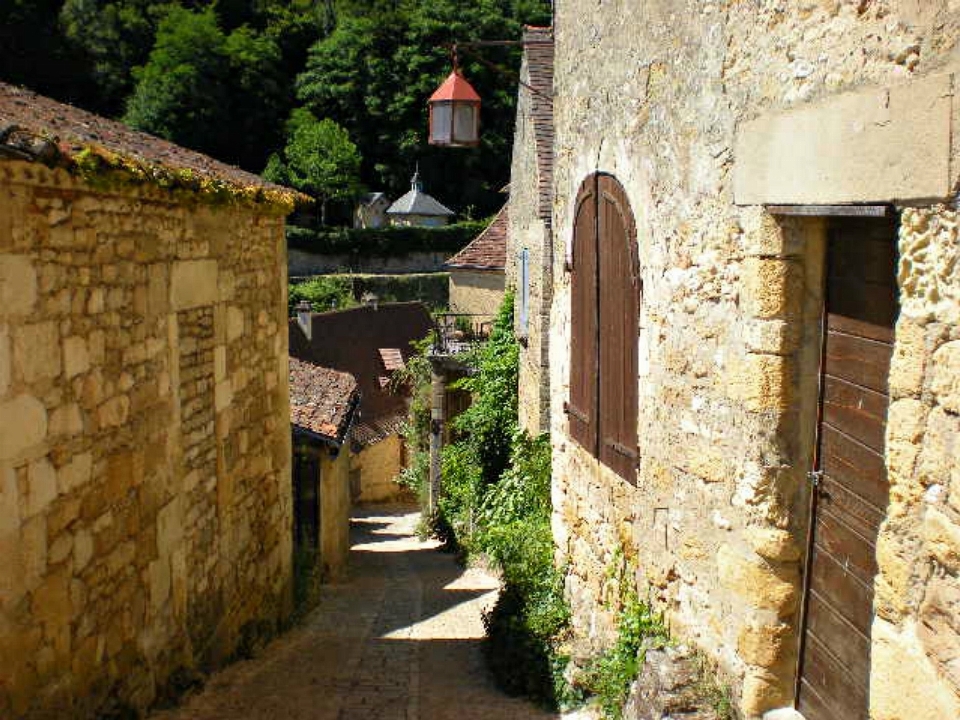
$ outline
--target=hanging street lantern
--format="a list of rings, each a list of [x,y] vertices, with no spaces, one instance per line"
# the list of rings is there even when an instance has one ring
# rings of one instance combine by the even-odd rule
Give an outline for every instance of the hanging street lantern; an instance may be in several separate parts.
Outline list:
[[[429,111],[429,144],[448,147],[472,147],[479,144],[479,116],[481,100],[476,91],[462,75],[455,63],[454,69],[444,82],[433,94],[428,101]]]

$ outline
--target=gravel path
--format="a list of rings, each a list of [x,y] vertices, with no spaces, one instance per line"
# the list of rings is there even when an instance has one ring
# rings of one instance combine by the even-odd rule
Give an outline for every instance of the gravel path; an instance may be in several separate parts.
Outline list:
[[[319,605],[303,624],[270,644],[257,658],[235,664],[211,678],[202,692],[188,699],[182,707],[153,716],[154,720],[397,720],[547,719],[555,717],[521,700],[505,696],[495,688],[485,668],[480,646],[484,631],[480,614],[495,601],[498,581],[479,569],[461,569],[451,556],[436,551],[436,542],[419,542],[414,531],[420,514],[410,508],[378,508],[359,509],[352,520],[352,547],[349,576],[344,582],[323,586]]]

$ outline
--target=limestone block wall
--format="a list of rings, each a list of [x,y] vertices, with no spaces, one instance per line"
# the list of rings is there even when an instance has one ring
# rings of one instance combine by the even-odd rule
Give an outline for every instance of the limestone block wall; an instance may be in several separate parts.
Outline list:
[[[249,210],[193,204],[157,189],[118,191],[91,188],[61,171],[13,161],[0,163],[0,558],[0,717],[90,717],[106,705],[143,710],[165,691],[175,670],[208,670],[230,657],[241,638],[273,629],[289,612],[291,572],[290,438],[287,380],[286,271],[283,218]]]
[[[886,442],[891,495],[887,519],[878,541],[879,576],[876,585],[876,618],[873,629],[871,699],[872,717],[881,720],[911,717],[960,717],[960,579],[960,317],[960,242],[957,211],[940,206],[904,210],[901,219],[899,280],[902,310],[896,331],[897,342],[890,373],[891,405],[889,411]]]
[[[736,204],[734,182],[737,130],[758,117],[826,103],[833,97],[865,88],[871,92],[954,71],[960,13],[942,2],[776,3],[651,2],[563,0],[557,3],[556,144],[552,307],[550,321],[551,428],[554,451],[554,528],[561,562],[567,563],[579,655],[608,641],[617,565],[636,568],[635,586],[666,611],[675,632],[708,652],[731,679],[746,717],[792,703],[808,499],[805,479],[813,454],[825,225],[818,219],[777,219],[760,208],[763,187],[747,204]],[[950,493],[957,417],[949,399],[956,386],[955,331],[946,320],[957,306],[956,233],[953,214],[929,205],[929,187],[950,190],[957,176],[954,150],[937,141],[934,153],[950,153],[949,176],[925,176],[912,197],[909,172],[896,183],[863,183],[835,201],[895,202],[903,207],[900,278],[904,309],[897,331],[887,452],[894,499],[881,536],[871,712],[877,718],[955,716],[959,683],[954,673],[960,638],[955,622],[958,585],[954,561],[958,524]],[[643,292],[638,340],[640,465],[635,486],[610,473],[570,439],[562,404],[568,399],[570,279],[563,266],[572,233],[573,202],[584,178],[596,171],[613,174],[625,188],[636,219]],[[956,125],[956,109],[934,119]],[[911,142],[900,122],[895,142]],[[941,138],[924,125],[914,134]],[[906,713],[907,706],[930,708],[930,712]],[[811,202],[832,202],[826,192]]]
[[[539,175],[530,94],[525,92],[519,94],[511,170],[510,205],[506,261],[506,286],[515,289],[515,334],[524,341],[520,348],[519,421],[522,427],[534,435],[549,429],[549,393],[547,329],[552,287],[550,280],[552,269],[550,229],[540,217]],[[528,292],[527,325],[525,332],[520,326],[520,255],[525,248],[528,253]],[[525,63],[520,74],[529,82],[528,68]]]
[[[366,254],[321,254],[295,249],[289,250],[288,270],[290,277],[299,277],[341,273],[392,274],[441,273],[446,271],[444,263],[449,259],[452,253],[446,252],[412,252],[404,255],[388,256],[378,256]]]
[[[354,454],[351,463],[351,468],[360,472],[360,496],[356,499],[360,502],[383,502],[397,500],[404,496],[404,489],[394,481],[403,469],[403,440],[398,434],[393,434],[377,442],[364,446],[359,453]]]
[[[503,300],[504,292],[504,276],[502,272],[480,271],[474,271],[452,268],[450,274],[450,312],[458,313],[495,316]]]

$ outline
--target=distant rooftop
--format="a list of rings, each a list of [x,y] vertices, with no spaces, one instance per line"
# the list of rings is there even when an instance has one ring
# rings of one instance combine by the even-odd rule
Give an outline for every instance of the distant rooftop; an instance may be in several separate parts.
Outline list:
[[[385,212],[389,215],[403,215],[438,216],[448,217],[456,214],[424,191],[417,171],[411,181],[411,190],[392,204]]]
[[[202,194],[226,194],[249,204],[259,203],[291,206],[295,203],[309,201],[308,197],[295,191],[266,181],[260,177],[197,152],[130,128],[123,124],[14,86],[0,82],[0,158],[33,160],[64,167],[82,176],[102,170],[121,172],[124,180],[192,190]]]
[[[362,206],[369,206],[383,199],[388,199],[384,192],[372,192],[362,195],[360,202]]]
[[[505,270],[507,237],[509,216],[509,204],[505,204],[492,221],[479,235],[458,253],[445,262],[445,266],[456,269],[472,269],[492,271],[501,271]]]
[[[358,383],[352,375],[291,357],[289,361],[291,421],[294,428],[338,443],[343,442],[358,400]]]
[[[349,373],[356,378],[362,396],[361,413],[351,433],[352,439],[361,444],[376,442],[394,432],[405,420],[407,412],[406,392],[395,392],[388,378],[401,363],[405,365],[416,351],[412,343],[424,339],[433,328],[433,321],[426,307],[420,302],[383,303],[320,313],[312,313],[310,317],[311,336],[307,338],[297,319],[291,319],[289,325],[289,352],[292,358]]]

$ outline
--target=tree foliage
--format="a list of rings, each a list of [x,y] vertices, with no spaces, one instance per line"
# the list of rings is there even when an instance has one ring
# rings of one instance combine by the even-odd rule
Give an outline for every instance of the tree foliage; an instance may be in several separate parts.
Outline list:
[[[461,58],[465,74],[483,98],[481,146],[472,150],[454,151],[427,146],[427,99],[450,71],[450,57],[444,46],[456,40],[520,38],[524,22],[549,22],[549,5],[545,2],[431,0],[405,3],[379,2],[340,17],[335,31],[312,46],[304,72],[297,79],[297,97],[319,116],[334,118],[350,130],[365,159],[363,174],[367,185],[397,194],[405,191],[415,163],[419,162],[427,191],[438,194],[441,201],[461,211],[473,205],[482,213],[493,212],[502,201],[499,191],[508,178],[517,85],[508,74],[500,74],[470,55]],[[519,64],[518,48],[486,48],[480,51],[485,60],[515,71]]]
[[[287,184],[318,199],[321,210],[321,224],[326,225],[326,209],[328,201],[355,197],[360,192],[360,154],[345,130],[330,119],[317,120],[307,109],[296,109],[288,122],[287,143],[281,156],[274,154],[269,160],[263,176],[272,181]]]
[[[508,179],[516,92],[516,80],[469,55],[460,57],[465,73],[483,97],[481,146],[454,151],[427,146],[427,98],[451,69],[447,43],[483,39],[518,39],[524,23],[548,24],[550,15],[548,0],[6,0],[0,4],[0,77],[109,116],[123,115],[130,124],[259,173],[271,155],[283,151],[289,139],[283,120],[299,105],[345,129],[361,154],[360,178],[364,185],[396,196],[406,191],[415,164],[419,162],[427,190],[461,214],[486,215],[497,210],[503,199],[498,191]],[[521,52],[516,47],[479,49],[484,60],[515,73]]]
[[[282,85],[278,71],[280,53],[274,41],[243,26],[228,34],[223,31],[213,8],[197,11],[174,7],[165,14],[158,27],[155,43],[145,66],[135,69],[136,88],[128,100],[124,120],[132,126],[245,167],[262,167],[265,141],[275,141],[279,134],[274,126]]]

